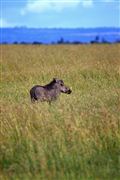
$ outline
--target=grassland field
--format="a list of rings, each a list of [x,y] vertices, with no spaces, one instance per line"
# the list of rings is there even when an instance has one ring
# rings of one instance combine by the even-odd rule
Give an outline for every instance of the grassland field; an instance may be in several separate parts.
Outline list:
[[[120,44],[95,44],[91,45],[0,45],[1,51],[1,99],[0,142],[0,179],[3,180],[51,180],[120,180]],[[72,88],[72,94],[68,95],[62,94],[57,101],[50,105],[46,102],[32,104],[30,100],[29,91],[32,86],[36,84],[46,84],[51,81],[54,76],[64,80],[65,84]]]

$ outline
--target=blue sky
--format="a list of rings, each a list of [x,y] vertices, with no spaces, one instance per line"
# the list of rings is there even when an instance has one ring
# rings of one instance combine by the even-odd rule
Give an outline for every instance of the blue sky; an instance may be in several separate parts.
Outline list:
[[[12,27],[16,26],[37,27],[43,27],[41,28],[48,27],[50,28],[55,27],[69,28],[86,27],[120,27],[120,0],[1,0],[1,6],[0,23],[1,27]]]

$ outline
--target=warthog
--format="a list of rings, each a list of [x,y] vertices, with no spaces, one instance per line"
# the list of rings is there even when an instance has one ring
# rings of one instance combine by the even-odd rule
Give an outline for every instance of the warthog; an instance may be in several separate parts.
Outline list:
[[[64,93],[69,94],[73,91],[70,90],[70,88],[66,87],[64,84],[63,80],[60,80],[56,78],[52,78],[54,79],[48,84],[44,86],[38,85],[34,85],[36,86],[32,87],[30,91],[31,101],[34,102],[39,100],[40,101],[46,101],[50,103],[55,100],[56,100],[58,96],[59,96],[61,92]]]

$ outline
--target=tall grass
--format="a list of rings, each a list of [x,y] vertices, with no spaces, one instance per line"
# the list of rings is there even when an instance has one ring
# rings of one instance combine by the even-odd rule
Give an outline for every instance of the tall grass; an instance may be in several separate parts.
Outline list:
[[[48,179],[52,180],[57,179],[68,179],[72,180],[81,179],[85,180],[90,179],[110,179],[115,180],[120,179],[120,61],[119,44],[109,45],[58,45],[54,46],[36,45],[1,45],[2,70],[1,93],[1,112],[0,151],[0,175],[1,179]],[[57,77],[63,79],[67,85],[71,87],[73,91],[71,95],[61,95],[59,99],[51,105],[44,103],[37,103],[33,104],[30,102],[29,89],[36,84],[47,84],[53,77]]]

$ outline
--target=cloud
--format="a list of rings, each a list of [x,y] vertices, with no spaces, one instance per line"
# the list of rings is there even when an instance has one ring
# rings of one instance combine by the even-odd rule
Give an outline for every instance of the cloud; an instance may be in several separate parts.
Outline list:
[[[10,23],[9,22],[2,18],[0,18],[0,25],[1,29],[3,27],[13,27],[15,25]]]
[[[86,7],[91,7],[93,4],[93,0],[83,0],[82,3],[83,6]]]
[[[48,10],[50,10],[58,12],[62,11],[63,9],[70,8],[74,8],[78,6],[80,4],[84,6],[85,7],[87,7],[92,6],[93,2],[93,0],[28,0],[28,1],[25,7],[21,10],[21,14],[24,15],[29,12],[35,13],[39,13],[44,12]]]

